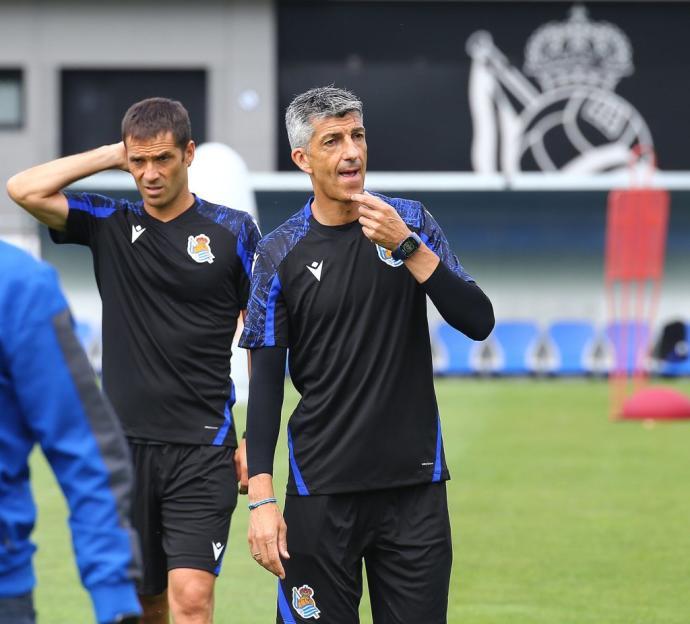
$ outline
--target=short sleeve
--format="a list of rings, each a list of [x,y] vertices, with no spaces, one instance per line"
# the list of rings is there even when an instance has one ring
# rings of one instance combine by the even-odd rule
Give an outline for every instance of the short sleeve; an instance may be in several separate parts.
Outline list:
[[[423,214],[422,228],[419,234],[424,243],[428,246],[451,271],[466,281],[471,282],[475,281],[465,270],[456,256],[450,248],[447,238],[438,224],[430,213],[424,208],[422,208]]]
[[[259,244],[255,258],[251,283],[251,288],[244,328],[239,344],[243,348],[251,349],[272,346],[289,347],[288,320],[287,310],[278,270],[273,263],[269,255]]]
[[[237,247],[236,251],[241,267],[237,287],[238,295],[241,309],[246,309],[248,304],[250,289],[250,283],[252,271],[252,265],[257,246],[261,237],[260,231],[254,219],[248,214],[246,214],[241,227],[237,240]]]
[[[69,208],[65,231],[50,230],[51,239],[58,244],[71,243],[89,246],[93,243],[97,231],[101,224],[118,209],[118,201],[98,194],[66,192],[64,194],[67,200]]]

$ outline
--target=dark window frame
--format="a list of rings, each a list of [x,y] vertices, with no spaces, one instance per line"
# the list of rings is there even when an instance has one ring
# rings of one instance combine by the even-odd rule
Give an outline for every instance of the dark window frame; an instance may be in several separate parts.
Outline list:
[[[16,122],[5,122],[0,116],[0,131],[9,130],[18,130],[25,127],[26,111],[25,80],[25,73],[23,68],[14,66],[0,66],[0,80],[13,78],[17,80],[19,97],[18,116]]]

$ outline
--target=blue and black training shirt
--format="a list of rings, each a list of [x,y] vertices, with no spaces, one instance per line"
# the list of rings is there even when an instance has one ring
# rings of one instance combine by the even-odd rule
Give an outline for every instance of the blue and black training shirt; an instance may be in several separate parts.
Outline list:
[[[257,249],[248,314],[240,345],[253,350],[269,347],[289,348],[289,372],[301,398],[288,423],[290,473],[287,492],[298,495],[343,493],[404,486],[448,479],[434,385],[425,291],[409,271],[386,250],[367,240],[358,221],[338,226],[325,226],[313,218],[310,199],[303,209],[262,240]],[[473,279],[464,271],[438,224],[419,202],[378,196],[395,208],[411,230],[417,232],[429,248],[437,254],[454,279],[470,283]],[[252,423],[248,423],[249,474],[272,473],[272,452],[261,458],[257,445],[252,446]]]
[[[184,444],[237,445],[231,411],[235,399],[230,374],[231,345],[240,311],[247,306],[252,260],[260,232],[250,214],[206,202],[198,197],[186,211],[166,223],[151,216],[143,209],[143,202],[116,200],[96,194],[67,192],[69,210],[65,232],[51,231],[51,236],[57,243],[75,243],[91,247],[96,279],[103,303],[103,383],[129,438]]]

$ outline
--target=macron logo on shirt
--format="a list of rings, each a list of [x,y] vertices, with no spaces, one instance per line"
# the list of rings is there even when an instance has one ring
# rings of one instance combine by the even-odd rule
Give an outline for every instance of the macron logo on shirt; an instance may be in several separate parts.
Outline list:
[[[142,228],[141,224],[136,226],[132,225],[131,243],[133,244],[146,230],[146,228]]]
[[[323,264],[323,260],[318,263],[315,261],[310,264],[312,265],[306,265],[306,267],[314,276],[320,282],[322,272]]]

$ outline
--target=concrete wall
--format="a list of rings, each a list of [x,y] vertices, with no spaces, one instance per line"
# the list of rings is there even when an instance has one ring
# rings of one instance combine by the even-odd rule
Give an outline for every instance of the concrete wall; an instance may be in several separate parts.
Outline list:
[[[0,181],[4,181],[16,171],[58,156],[60,139],[60,70],[64,68],[159,69],[206,68],[208,84],[208,139],[229,144],[244,158],[250,169],[263,171],[275,169],[275,123],[276,55],[275,14],[272,0],[210,0],[151,2],[136,2],[128,0],[70,1],[31,0],[19,2],[0,1],[0,67],[20,68],[24,71],[25,125],[21,130],[0,130]],[[0,231],[11,234],[33,232],[34,224],[0,192]],[[248,110],[240,104],[240,95],[248,90],[258,94],[258,106]]]

